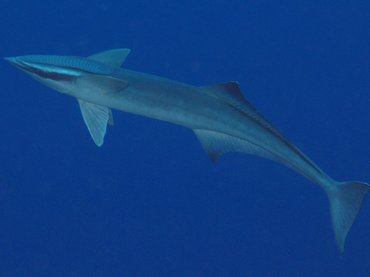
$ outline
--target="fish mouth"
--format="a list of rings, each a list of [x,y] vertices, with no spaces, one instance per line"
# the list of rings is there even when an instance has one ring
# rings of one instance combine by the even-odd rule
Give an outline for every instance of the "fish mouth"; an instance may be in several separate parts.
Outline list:
[[[17,57],[4,57],[5,60],[14,65],[17,65],[21,63],[21,60]]]
[[[4,59],[17,68],[33,76],[37,76],[44,79],[51,79],[57,81],[61,81],[63,80],[68,81],[72,80],[78,75],[77,73],[72,71],[67,73],[68,72],[62,70],[58,71],[56,67],[51,67],[43,66],[39,64],[35,64],[27,62],[22,59],[22,57],[5,57]]]
[[[27,72],[32,72],[32,70],[34,67],[30,64],[25,62],[22,58],[18,57],[5,57],[4,59],[14,66],[18,68]]]
[[[5,60],[13,64],[14,63],[16,63],[17,57],[4,57]]]

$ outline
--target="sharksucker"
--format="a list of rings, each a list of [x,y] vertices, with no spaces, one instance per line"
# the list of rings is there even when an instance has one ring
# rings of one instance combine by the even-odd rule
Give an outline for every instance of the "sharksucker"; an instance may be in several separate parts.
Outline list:
[[[108,124],[113,125],[112,109],[128,112],[173,123],[192,129],[211,160],[216,161],[226,152],[238,152],[257,155],[284,164],[323,188],[329,197],[331,218],[337,244],[340,252],[344,252],[344,246],[347,235],[362,205],[363,200],[370,188],[369,184],[357,181],[339,182],[332,179],[306,155],[289,141],[260,114],[245,98],[237,82],[230,82],[213,86],[197,87],[149,74],[120,68],[131,51],[128,49],[113,49],[87,57],[35,55],[5,58],[12,64],[42,83],[58,91],[77,98],[83,119],[95,144],[99,146],[103,144]]]

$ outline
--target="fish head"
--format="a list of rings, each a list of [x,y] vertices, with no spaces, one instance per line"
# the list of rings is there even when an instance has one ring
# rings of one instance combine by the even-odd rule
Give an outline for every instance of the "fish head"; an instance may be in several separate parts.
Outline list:
[[[81,84],[77,81],[87,77],[92,80],[94,76],[108,76],[114,72],[114,68],[87,58],[70,56],[35,55],[26,55],[28,56],[7,57],[6,60],[16,67],[29,75],[33,78],[47,86],[60,92],[72,95],[74,96],[81,91]]]

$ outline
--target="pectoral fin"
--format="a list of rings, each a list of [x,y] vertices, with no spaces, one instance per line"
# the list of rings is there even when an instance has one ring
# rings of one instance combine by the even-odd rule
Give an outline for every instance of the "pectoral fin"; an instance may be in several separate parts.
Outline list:
[[[108,65],[119,68],[122,65],[129,54],[131,50],[126,48],[122,48],[124,49],[114,49],[95,54],[87,58],[106,64],[107,65]]]
[[[78,99],[78,101],[83,118],[93,140],[97,146],[101,146],[104,142],[104,138],[106,131],[106,129],[108,122],[111,126],[113,123],[113,119],[112,114],[110,108],[104,106],[98,105],[91,103]]]

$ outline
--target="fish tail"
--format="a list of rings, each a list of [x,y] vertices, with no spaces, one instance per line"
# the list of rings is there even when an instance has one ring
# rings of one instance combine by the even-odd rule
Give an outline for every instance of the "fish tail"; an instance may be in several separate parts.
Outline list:
[[[332,181],[330,185],[324,186],[329,198],[330,206],[330,210],[332,222],[337,244],[340,251],[342,254],[344,252],[344,248],[345,242],[347,235],[359,212],[361,208],[363,199],[370,190],[370,185],[366,183],[362,182],[355,181],[345,182],[340,182]]]

